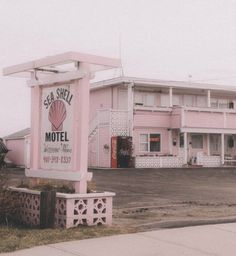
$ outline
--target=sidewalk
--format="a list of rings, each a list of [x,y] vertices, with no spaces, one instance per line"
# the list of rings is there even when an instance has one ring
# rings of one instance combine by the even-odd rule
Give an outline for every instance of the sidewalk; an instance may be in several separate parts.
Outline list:
[[[81,256],[160,256],[166,255],[167,256],[182,256],[186,255],[190,256],[207,255],[219,255],[236,256],[236,223],[232,223],[230,224],[224,224],[200,226],[172,229],[163,229],[155,231],[125,235],[121,235],[84,240],[68,242],[36,247],[11,253],[0,254],[3,256],[46,256],[70,256],[72,255]]]

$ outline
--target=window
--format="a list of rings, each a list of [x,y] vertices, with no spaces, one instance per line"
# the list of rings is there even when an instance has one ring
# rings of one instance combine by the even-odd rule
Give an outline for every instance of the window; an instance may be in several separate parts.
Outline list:
[[[221,99],[211,98],[211,106],[212,108],[227,109],[232,109],[236,108],[233,106],[235,105],[233,101],[231,100],[225,99]]]
[[[222,109],[227,109],[228,107],[228,101],[224,99],[220,99],[218,102],[219,104],[219,108]]]
[[[207,106],[206,102],[207,104],[207,98],[204,96],[197,96],[196,100],[197,98],[196,106],[199,107],[206,107]]]
[[[148,151],[148,134],[140,134],[140,151]]]
[[[119,90],[118,106],[118,109],[127,109],[128,107],[128,95],[127,90]]]
[[[155,96],[152,92],[152,94],[150,93],[148,94],[146,94],[145,97],[145,106],[154,106],[155,104]]]
[[[180,106],[180,96],[178,95],[173,95],[172,102],[173,106]]]
[[[221,144],[220,135],[216,134],[211,134],[210,137],[210,147],[211,151],[216,152],[218,152],[220,150]]]
[[[161,106],[168,107],[169,105],[169,95],[167,94],[161,94]]]
[[[191,95],[184,95],[184,106],[193,106],[193,101],[194,103],[193,99],[193,96]]]
[[[192,134],[191,137],[192,148],[198,149],[202,149],[203,147],[203,135],[199,134]]]
[[[160,134],[154,133],[150,134],[140,134],[140,151],[145,152],[160,152],[161,150],[161,139]]]
[[[233,148],[234,146],[234,140],[233,136],[229,136],[228,139],[228,148]]]
[[[214,98],[211,98],[211,108],[218,108],[218,100]]]
[[[143,105],[143,96],[141,92],[135,92],[134,101],[135,99],[135,105]]]
[[[155,106],[155,94],[153,93],[137,92],[136,91],[134,99],[135,101],[135,105],[146,106],[152,107]]]

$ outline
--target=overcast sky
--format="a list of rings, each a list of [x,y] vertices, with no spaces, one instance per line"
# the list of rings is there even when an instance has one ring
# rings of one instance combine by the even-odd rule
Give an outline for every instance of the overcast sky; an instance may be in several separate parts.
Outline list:
[[[39,0],[0,0],[0,68],[67,51],[77,51],[112,57],[119,57],[120,48],[125,75],[151,78],[175,80],[188,80],[190,74],[193,81],[236,85],[236,0],[230,0]],[[0,137],[29,126],[30,108],[30,91],[26,86],[25,79],[0,76]]]

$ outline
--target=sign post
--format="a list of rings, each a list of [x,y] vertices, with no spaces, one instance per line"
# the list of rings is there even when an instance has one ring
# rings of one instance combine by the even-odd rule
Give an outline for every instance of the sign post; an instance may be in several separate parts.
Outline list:
[[[87,193],[87,181],[91,179],[92,175],[87,171],[88,167],[88,141],[89,119],[89,95],[90,85],[89,81],[92,73],[99,70],[120,67],[120,60],[114,59],[79,53],[71,52],[56,55],[6,68],[2,71],[4,75],[11,75],[17,73],[26,73],[30,74],[30,79],[27,84],[31,87],[31,143],[30,168],[25,170],[26,176],[33,178],[46,178],[73,181],[76,193]]]

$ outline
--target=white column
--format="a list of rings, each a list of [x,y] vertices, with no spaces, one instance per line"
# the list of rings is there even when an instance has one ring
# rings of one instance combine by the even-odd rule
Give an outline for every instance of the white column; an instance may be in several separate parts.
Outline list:
[[[221,137],[221,162],[223,166],[224,163],[224,135],[222,132]]]
[[[210,156],[210,134],[207,134],[207,155]]]
[[[187,164],[188,156],[187,140],[187,134],[188,133],[184,132],[184,164]]]
[[[129,132],[129,136],[132,136],[133,132],[133,115],[134,99],[134,93],[133,88],[134,84],[133,83],[129,83],[128,86],[128,122]]]
[[[207,90],[207,107],[209,107],[210,109],[211,105],[211,91],[209,90]]]
[[[173,107],[173,90],[171,86],[169,89],[169,107]]]

